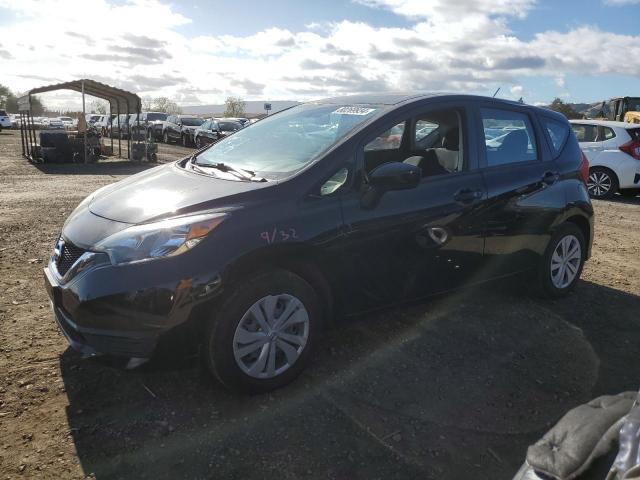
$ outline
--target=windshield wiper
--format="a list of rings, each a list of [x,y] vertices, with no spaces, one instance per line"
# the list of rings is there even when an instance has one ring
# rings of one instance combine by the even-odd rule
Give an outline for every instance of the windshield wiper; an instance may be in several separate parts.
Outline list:
[[[228,172],[234,174],[239,177],[245,180],[259,182],[266,182],[267,180],[261,177],[256,177],[254,172],[247,170],[237,168],[230,165],[219,162],[210,164],[198,163],[196,160],[196,155],[193,155],[190,160],[192,166],[204,173],[207,173],[201,169],[204,168],[211,168],[219,170],[224,172]]]

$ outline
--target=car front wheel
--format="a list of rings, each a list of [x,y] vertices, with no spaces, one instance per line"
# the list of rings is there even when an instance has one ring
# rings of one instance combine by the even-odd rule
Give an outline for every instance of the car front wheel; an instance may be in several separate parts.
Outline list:
[[[558,228],[551,239],[542,258],[538,273],[540,290],[543,295],[548,297],[557,298],[565,296],[574,288],[580,277],[586,256],[586,242],[582,232],[574,223],[566,223]]]
[[[247,393],[262,393],[284,386],[298,376],[309,360],[319,331],[320,309],[316,293],[306,281],[294,273],[284,270],[274,270],[244,279],[227,300],[223,302],[214,318],[209,320],[202,352],[204,361],[210,371],[227,387]]]
[[[201,149],[202,147],[202,143],[200,137],[196,137],[195,141],[195,145],[197,149]]]
[[[587,184],[588,192],[592,198],[601,199],[607,199],[612,197],[618,189],[618,182],[614,173],[606,168],[595,167],[590,170]]]
[[[163,134],[163,141],[165,144],[169,144],[169,137],[167,132],[165,131]]]

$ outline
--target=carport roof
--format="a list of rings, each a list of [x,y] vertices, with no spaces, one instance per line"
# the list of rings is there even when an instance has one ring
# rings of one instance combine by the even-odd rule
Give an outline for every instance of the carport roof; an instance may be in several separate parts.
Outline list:
[[[84,85],[84,93],[96,97],[101,98],[110,102],[111,112],[114,113],[118,110],[118,104],[120,113],[126,113],[127,109],[131,113],[135,113],[141,110],[141,98],[136,94],[89,79],[80,79],[73,81],[55,84],[34,88],[27,92],[29,96],[35,94],[59,90],[71,90],[79,92],[83,92],[83,83]]]

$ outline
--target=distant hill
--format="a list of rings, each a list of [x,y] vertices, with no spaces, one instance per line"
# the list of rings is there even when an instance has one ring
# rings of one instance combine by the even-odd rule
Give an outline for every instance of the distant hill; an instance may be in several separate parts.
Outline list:
[[[264,106],[265,103],[271,103],[272,109],[269,113],[274,113],[299,104],[301,102],[291,101],[245,101],[245,107],[247,115],[253,116],[266,113]],[[225,110],[225,104],[215,104],[213,105],[203,105],[183,106],[182,109],[185,114],[204,115],[218,116],[222,115]]]

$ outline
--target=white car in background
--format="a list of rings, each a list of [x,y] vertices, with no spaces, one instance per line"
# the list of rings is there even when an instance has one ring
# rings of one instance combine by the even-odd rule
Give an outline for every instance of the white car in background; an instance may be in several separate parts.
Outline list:
[[[0,110],[0,130],[1,132],[3,128],[11,128],[12,125],[10,117],[7,114],[5,110]]]
[[[589,174],[587,186],[591,197],[601,199],[610,198],[617,192],[625,196],[633,197],[640,193],[640,126],[629,123],[611,121],[591,120],[571,120],[571,125],[582,149],[589,161]]]
[[[64,129],[65,127],[63,122],[58,118],[48,118],[46,116],[43,120],[42,125],[44,129]]]
[[[71,129],[73,128],[74,120],[72,117],[64,116],[59,117],[59,119],[63,124],[65,129]]]

